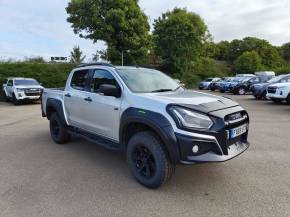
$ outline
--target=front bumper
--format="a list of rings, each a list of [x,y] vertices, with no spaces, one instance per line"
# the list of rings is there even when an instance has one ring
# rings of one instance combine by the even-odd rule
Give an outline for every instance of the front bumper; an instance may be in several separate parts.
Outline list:
[[[250,145],[247,139],[248,137],[248,127],[246,132],[239,136],[233,139],[229,139],[229,132],[230,130],[245,124],[249,124],[248,114],[238,106],[238,107],[231,108],[224,110],[213,112],[212,114],[217,116],[216,123],[217,127],[208,132],[203,132],[202,134],[194,132],[190,132],[180,131],[174,133],[176,137],[180,154],[180,164],[189,164],[211,162],[223,162],[231,159],[239,155],[245,151]],[[242,117],[236,120],[231,120],[227,118],[231,115],[237,113],[241,113]],[[193,151],[194,146],[198,146],[198,151],[196,152]]]
[[[276,94],[269,93],[268,92],[267,97],[277,99],[282,99],[280,100],[286,99],[287,96]]]
[[[41,96],[41,94],[43,92],[39,91],[30,92],[24,91],[18,91],[20,92],[16,92],[15,95],[17,100],[21,100],[25,101],[26,100],[28,101],[39,100]]]
[[[212,162],[223,162],[231,159],[241,154],[248,148],[250,144],[246,141],[240,140],[228,146],[226,153],[223,152],[220,146],[224,144],[219,144],[216,139],[210,140],[202,140],[195,138],[187,136],[177,135],[179,146],[181,157],[180,163],[185,164],[201,163]],[[197,154],[192,153],[192,147],[197,144],[200,148],[200,152]]]

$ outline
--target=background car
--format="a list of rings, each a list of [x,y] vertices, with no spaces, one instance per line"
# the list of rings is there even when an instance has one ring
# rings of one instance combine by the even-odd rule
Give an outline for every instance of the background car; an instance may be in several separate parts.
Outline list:
[[[252,85],[251,89],[253,96],[257,99],[267,99],[267,90],[268,86],[272,84],[281,83],[290,82],[290,74],[286,74],[284,75],[280,75],[273,78],[264,83],[261,83]]]
[[[245,76],[241,78],[246,78],[238,81],[240,82],[238,82],[232,86],[232,92],[235,94],[239,95],[243,95],[249,92],[252,92],[252,87],[254,84],[263,83],[264,83],[271,79],[275,76],[275,72],[269,71],[263,71],[259,72],[255,72],[255,76],[249,75],[251,76]]]
[[[232,86],[236,84],[238,82],[239,82],[240,79],[244,79],[244,77],[230,77],[229,79],[225,80],[225,81],[220,83],[220,85],[219,89],[221,93],[228,92],[230,92],[232,90]]]
[[[233,77],[226,77],[224,78],[223,78],[217,81],[211,83],[209,87],[209,88],[211,91],[220,90],[220,87],[223,82],[226,82],[232,78]]]
[[[209,78],[201,82],[200,81],[199,88],[200,90],[205,89],[209,89],[211,83],[217,81],[221,79],[217,77],[215,78]]]
[[[11,101],[16,105],[23,101],[36,101],[40,99],[42,92],[44,88],[39,84],[39,82],[32,78],[19,78],[16,77],[12,78],[8,78],[6,83],[4,84],[3,85],[3,95],[6,101]]]

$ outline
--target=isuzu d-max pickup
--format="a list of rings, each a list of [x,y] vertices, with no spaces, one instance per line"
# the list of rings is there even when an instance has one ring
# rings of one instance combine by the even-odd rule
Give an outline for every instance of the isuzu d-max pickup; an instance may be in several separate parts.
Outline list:
[[[122,151],[126,153],[128,165],[133,175],[139,183],[150,188],[156,188],[163,184],[172,174],[176,164],[189,164],[211,162],[222,162],[232,159],[245,151],[249,146],[248,138],[249,122],[248,113],[237,103],[230,99],[185,89],[178,82],[161,72],[153,69],[137,67],[120,67],[107,64],[100,63],[81,65],[71,72],[64,89],[45,89],[42,96],[42,113],[49,121],[51,137],[57,143],[64,143],[69,141],[71,135],[77,135],[110,149]]]

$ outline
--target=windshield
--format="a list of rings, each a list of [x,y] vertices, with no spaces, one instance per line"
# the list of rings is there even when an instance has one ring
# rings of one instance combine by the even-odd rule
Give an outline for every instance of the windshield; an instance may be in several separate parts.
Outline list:
[[[39,84],[36,80],[30,79],[21,79],[23,80],[18,79],[16,80],[14,80],[14,85],[17,86],[22,86],[20,85],[26,86],[39,85]]]
[[[235,82],[239,82],[245,80],[245,77],[237,77],[232,80]]]
[[[213,81],[213,78],[209,78],[205,80],[205,82],[209,82]]]
[[[161,72],[156,70],[151,69],[139,68],[122,68],[117,70],[118,73],[130,90],[134,92],[159,92],[175,90],[179,87],[179,84],[173,79]]]
[[[281,78],[288,76],[286,75],[280,75],[278,76],[273,78],[267,81],[267,83],[274,83],[280,81],[280,79],[283,79]]]

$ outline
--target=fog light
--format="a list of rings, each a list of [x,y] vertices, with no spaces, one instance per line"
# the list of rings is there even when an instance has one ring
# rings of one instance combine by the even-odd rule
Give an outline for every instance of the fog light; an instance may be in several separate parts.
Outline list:
[[[19,93],[18,96],[21,97],[23,96]]]
[[[192,149],[193,153],[197,153],[199,150],[199,149],[198,145],[194,145]]]
[[[282,92],[281,90],[280,95],[283,95],[283,91]]]

